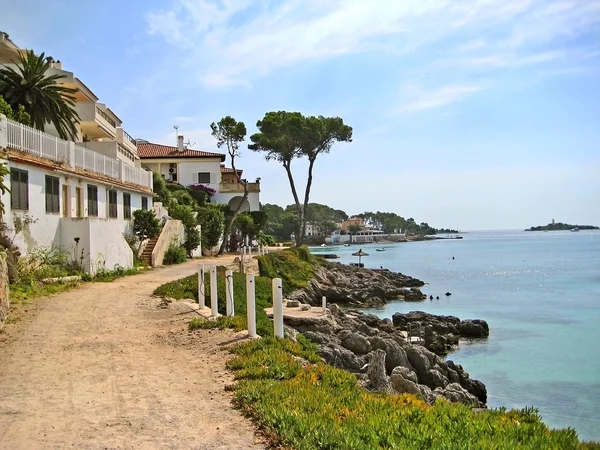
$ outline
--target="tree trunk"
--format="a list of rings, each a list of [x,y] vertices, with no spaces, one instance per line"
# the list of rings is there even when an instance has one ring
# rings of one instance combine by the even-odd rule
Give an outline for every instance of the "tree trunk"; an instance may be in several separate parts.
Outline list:
[[[370,354],[369,366],[367,372],[367,376],[368,380],[366,384],[366,388],[371,391],[378,392],[391,392],[392,390],[389,380],[386,373],[385,362],[386,352],[380,349],[377,349]]]
[[[223,240],[218,252],[218,255],[222,255],[226,249],[230,233],[234,222],[242,207],[242,206],[247,199],[249,195],[248,184],[247,180],[242,180],[235,167],[234,157],[232,155],[232,168],[236,177],[238,182],[244,186],[244,194],[236,209],[235,210],[227,221],[225,227],[223,234]]]
[[[308,205],[313,176],[312,175],[314,164],[316,157],[309,159],[308,177],[306,186],[305,193],[303,208],[303,213],[301,223],[301,234],[303,238],[306,231],[307,211]]]
[[[296,226],[296,246],[301,246],[303,242],[302,226],[303,218],[303,209],[300,203],[295,184],[291,170],[291,161],[283,161],[283,165],[287,173],[291,188],[296,207],[298,212],[298,222]]]

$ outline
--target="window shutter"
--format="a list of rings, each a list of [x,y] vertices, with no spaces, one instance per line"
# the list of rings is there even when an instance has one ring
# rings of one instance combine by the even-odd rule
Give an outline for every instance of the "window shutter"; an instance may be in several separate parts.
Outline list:
[[[29,209],[28,194],[28,172],[25,171],[21,172],[19,191],[19,198],[21,207],[27,210]]]
[[[198,173],[193,173],[193,183],[198,183],[199,176]]]
[[[218,182],[216,178],[217,173],[212,173],[211,171],[210,176],[210,183],[212,184],[216,184]]]

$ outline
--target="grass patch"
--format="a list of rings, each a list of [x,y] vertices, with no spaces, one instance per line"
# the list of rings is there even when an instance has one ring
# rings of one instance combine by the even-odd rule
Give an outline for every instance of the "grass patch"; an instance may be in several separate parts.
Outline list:
[[[135,275],[141,273],[136,267],[130,268],[124,268],[117,265],[114,270],[108,270],[104,269],[98,270],[94,276],[87,273],[84,273],[82,277],[82,281],[91,282],[111,282],[115,280],[126,276]]]
[[[306,286],[311,279],[313,279],[316,268],[321,265],[323,260],[310,254],[309,249],[305,246],[300,247],[294,247],[262,256],[257,257],[261,275],[268,278],[281,278],[282,280],[284,293],[287,294],[295,290]]]
[[[19,304],[27,302],[27,300],[43,296],[64,292],[71,289],[79,284],[79,282],[58,283],[52,284],[46,284],[36,281],[30,281],[26,282],[22,282],[17,284],[9,285],[9,292],[11,303]]]
[[[361,389],[353,375],[322,363],[312,364],[300,362],[298,356],[314,362],[319,359],[313,349],[291,341],[269,338],[241,344],[234,348],[235,358],[228,363],[228,367],[236,372],[236,378],[240,381],[235,392],[236,403],[274,440],[274,444],[297,449],[369,449],[535,449],[599,449],[600,445],[593,443],[581,444],[574,429],[550,430],[540,419],[537,410],[529,409],[507,411],[502,409],[475,413],[468,406],[439,400],[433,407],[411,395],[385,395],[369,393]]]
[[[189,324],[190,329],[205,328],[232,328],[238,330],[246,329],[246,313],[247,309],[246,298],[246,275],[234,271],[233,276],[235,318],[220,317],[216,322],[210,322],[200,318],[195,319]],[[264,312],[264,308],[272,306],[272,289],[271,280],[265,277],[255,277],[257,333],[262,337],[273,336],[273,324]],[[193,275],[161,285],[154,291],[154,295],[182,299],[186,298],[198,300],[198,275]],[[218,293],[218,312],[224,316],[226,312],[225,289],[225,267],[218,267],[217,289]],[[210,304],[210,287],[209,274],[208,271],[205,275],[205,289],[206,303]]]

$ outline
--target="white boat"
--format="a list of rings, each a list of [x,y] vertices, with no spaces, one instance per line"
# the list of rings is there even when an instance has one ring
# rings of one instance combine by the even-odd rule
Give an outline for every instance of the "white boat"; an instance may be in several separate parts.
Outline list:
[[[322,243],[324,244],[319,245],[322,247],[326,247],[326,244]]]
[[[376,248],[376,251],[381,252],[383,252],[387,250],[384,248]]]
[[[576,226],[569,231],[573,232],[579,232],[579,230],[578,226]]]

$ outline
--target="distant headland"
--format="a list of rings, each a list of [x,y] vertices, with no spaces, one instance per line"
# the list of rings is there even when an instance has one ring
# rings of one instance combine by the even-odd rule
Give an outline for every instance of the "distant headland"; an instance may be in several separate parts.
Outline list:
[[[565,223],[557,222],[553,222],[548,224],[548,225],[532,227],[523,231],[558,231],[563,230],[561,231],[568,230],[596,230],[600,229],[599,227],[590,225],[573,225]]]

